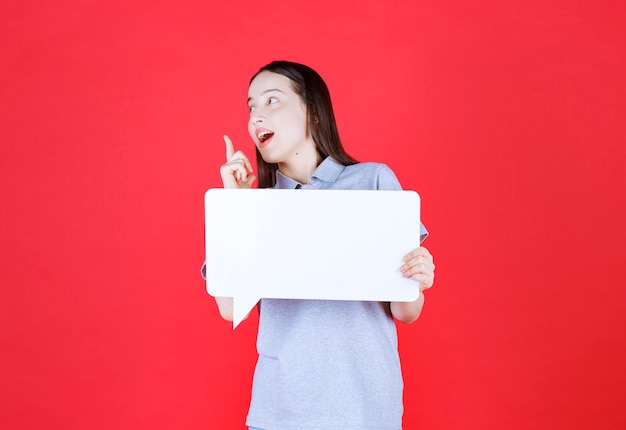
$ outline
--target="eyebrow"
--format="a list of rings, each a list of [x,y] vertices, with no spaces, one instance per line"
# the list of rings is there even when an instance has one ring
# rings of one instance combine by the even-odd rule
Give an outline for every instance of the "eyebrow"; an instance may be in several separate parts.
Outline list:
[[[281,90],[277,88],[270,88],[272,89],[267,89],[262,92],[261,95],[263,95],[270,92],[276,91],[280,92],[284,94],[285,93]],[[247,101],[249,103],[253,98],[251,97],[249,97]]]

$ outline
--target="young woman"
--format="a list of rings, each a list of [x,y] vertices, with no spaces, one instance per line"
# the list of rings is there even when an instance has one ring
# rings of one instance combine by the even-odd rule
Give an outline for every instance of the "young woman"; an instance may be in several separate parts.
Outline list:
[[[260,312],[257,345],[259,356],[254,376],[251,404],[246,423],[252,429],[274,430],[353,429],[400,430],[402,419],[402,381],[394,318],[405,323],[413,323],[421,313],[425,297],[421,294],[415,302],[375,302],[262,299],[258,307]],[[358,163],[345,152],[340,141],[327,86],[317,72],[301,64],[277,61],[264,66],[251,79],[248,95],[249,118],[248,130],[255,145],[260,188],[303,189],[309,190],[328,189],[366,189],[401,190],[394,173],[384,165],[376,163]],[[421,238],[415,240],[418,247],[403,257],[403,263],[399,268],[403,275],[418,282],[420,291],[430,288],[435,280],[433,258],[427,249],[419,245],[428,233],[422,226]],[[249,188],[256,179],[251,163],[243,152],[235,150],[229,138],[225,136],[227,162],[220,169],[224,188]],[[216,298],[221,317],[232,322],[232,298]]]

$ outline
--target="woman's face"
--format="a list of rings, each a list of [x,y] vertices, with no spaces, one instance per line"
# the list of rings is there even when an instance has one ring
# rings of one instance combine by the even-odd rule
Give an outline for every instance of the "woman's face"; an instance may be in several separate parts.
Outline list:
[[[295,155],[311,153],[310,149],[315,148],[315,144],[307,129],[307,114],[306,107],[299,95],[294,92],[290,79],[282,75],[267,71],[263,71],[256,76],[250,85],[248,95],[248,104],[250,112],[248,127],[250,135],[266,163],[288,163]]]

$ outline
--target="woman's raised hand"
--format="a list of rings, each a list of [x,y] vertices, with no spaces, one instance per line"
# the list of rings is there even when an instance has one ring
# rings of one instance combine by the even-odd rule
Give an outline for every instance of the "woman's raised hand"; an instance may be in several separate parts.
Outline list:
[[[251,188],[252,183],[256,180],[256,176],[252,174],[253,171],[251,163],[242,151],[234,151],[234,147],[232,142],[228,136],[224,135],[224,139],[226,148],[226,163],[221,166],[220,172],[224,188]]]

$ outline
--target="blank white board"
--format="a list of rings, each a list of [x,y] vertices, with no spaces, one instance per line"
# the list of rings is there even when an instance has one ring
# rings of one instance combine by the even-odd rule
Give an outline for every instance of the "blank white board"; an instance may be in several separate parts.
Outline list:
[[[206,282],[208,293],[215,297],[234,297],[234,328],[238,325],[261,298],[384,301],[414,301],[420,296],[418,283],[403,277],[399,270],[404,254],[419,246],[420,228],[420,196],[413,191],[276,190],[271,189],[219,189],[207,190],[205,197]]]

